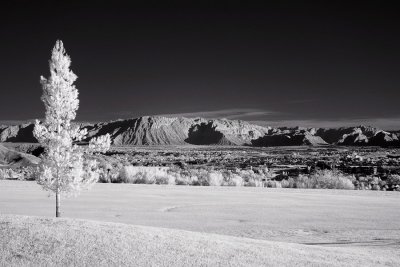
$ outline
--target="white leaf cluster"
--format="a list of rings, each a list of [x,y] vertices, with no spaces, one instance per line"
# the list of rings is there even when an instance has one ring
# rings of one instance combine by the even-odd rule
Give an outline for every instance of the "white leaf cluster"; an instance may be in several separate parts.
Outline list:
[[[44,123],[36,122],[34,130],[34,134],[38,141],[45,146],[46,151],[38,168],[36,180],[45,189],[57,193],[75,194],[83,189],[87,189],[98,180],[99,176],[97,171],[98,167],[97,161],[89,158],[85,155],[97,152],[104,152],[108,150],[110,146],[110,135],[101,136],[95,139],[91,140],[89,146],[80,146],[74,143],[84,139],[87,133],[86,129],[82,129],[77,125],[70,124],[75,119],[77,110],[79,106],[78,91],[73,83],[78,78],[70,69],[71,61],[70,57],[66,54],[62,41],[58,40],[52,51],[52,55],[49,63],[50,67],[50,77],[47,79],[41,76],[41,82],[43,90],[42,100],[46,110]]]

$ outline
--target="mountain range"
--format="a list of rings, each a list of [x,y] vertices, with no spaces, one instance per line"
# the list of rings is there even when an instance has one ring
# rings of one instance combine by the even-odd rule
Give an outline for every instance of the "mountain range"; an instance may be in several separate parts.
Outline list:
[[[262,126],[239,120],[192,118],[177,117],[175,118],[155,116],[144,116],[138,118],[97,123],[89,123],[81,124],[81,128],[86,128],[88,132],[86,141],[94,137],[110,133],[113,145],[184,145],[188,144],[197,145],[242,145],[263,147],[268,146],[290,146],[309,145],[313,146],[332,145],[359,146],[400,146],[399,136],[400,132],[390,132],[372,127],[363,126],[335,128],[308,128],[300,127],[290,128],[284,127],[276,128]],[[30,123],[18,125],[8,125],[0,126],[0,142],[34,143],[38,141],[33,135],[34,124]]]

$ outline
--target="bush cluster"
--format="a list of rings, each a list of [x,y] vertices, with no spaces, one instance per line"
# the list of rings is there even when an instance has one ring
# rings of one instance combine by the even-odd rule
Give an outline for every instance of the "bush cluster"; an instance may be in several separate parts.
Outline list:
[[[144,184],[161,184],[176,185],[221,186],[263,186],[263,182],[268,178],[268,174],[261,172],[255,172],[252,170],[240,170],[238,169],[234,171],[226,170],[216,170],[212,168],[203,168],[183,169],[176,167],[162,167],[128,166],[124,166],[116,173],[108,169],[103,171],[100,175],[100,182]]]
[[[334,189],[383,190],[400,191],[400,175],[394,174],[388,176],[383,179],[375,176],[367,176],[355,177],[338,171],[326,170],[319,170],[309,175],[300,174],[298,177],[291,177],[278,181],[273,173],[266,169],[238,169],[232,170],[220,169],[216,169],[212,167],[186,168],[182,168],[177,166],[169,167],[141,166],[134,166],[130,165],[124,166],[121,163],[113,164],[103,162],[100,167],[99,172],[99,182],[106,183],[158,184],[173,185],[214,186],[242,186],[259,187],[282,188]],[[18,169],[4,168],[0,170],[0,179],[12,179],[35,180],[35,167],[26,167]]]
[[[359,190],[380,190],[387,191],[385,190],[396,191],[400,191],[400,176],[396,174],[391,174],[393,175],[389,175],[386,180],[385,178],[384,180],[379,177],[373,176],[365,176],[357,177],[359,178],[355,181],[354,182],[355,188]]]
[[[35,180],[35,174],[34,176],[35,169],[32,167],[21,167],[23,168],[16,169],[8,168],[0,169],[0,180],[3,179],[10,179],[29,180]]]
[[[294,181],[293,186],[296,188],[301,188],[324,189],[340,189],[353,190],[354,188],[353,180],[356,179],[352,176],[349,176],[337,171],[327,170],[320,170],[308,176],[306,175],[301,175]]]
[[[18,174],[12,169],[9,168],[5,169],[0,169],[0,179],[14,179],[19,178],[19,174]]]
[[[100,175],[102,182],[128,183],[139,184],[156,184],[206,186],[243,186],[281,188],[317,188],[326,189],[354,189],[353,176],[347,176],[342,173],[328,170],[318,171],[311,175],[300,175],[296,178],[290,178],[286,180],[278,181],[273,180],[273,176],[267,170],[263,171],[243,170],[237,169],[233,171],[227,170],[216,170],[211,168],[184,169],[172,167],[155,167],[133,166],[123,166],[117,174]]]
[[[139,184],[175,184],[175,178],[168,173],[168,167],[155,167],[133,166],[124,166],[120,171],[119,176],[120,182],[126,183]]]

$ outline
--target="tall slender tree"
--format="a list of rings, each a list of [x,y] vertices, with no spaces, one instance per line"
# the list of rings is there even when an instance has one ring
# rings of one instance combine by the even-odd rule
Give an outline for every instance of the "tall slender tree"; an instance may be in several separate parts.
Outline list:
[[[38,184],[40,184],[44,189],[55,193],[56,197],[56,217],[61,217],[60,206],[61,193],[67,196],[72,194],[76,194],[83,189],[87,189],[98,180],[99,176],[98,169],[98,162],[89,156],[93,153],[107,151],[110,146],[110,135],[106,135],[91,139],[88,146],[79,146],[75,143],[82,140],[86,137],[87,131],[81,128],[76,124],[70,122],[75,119],[77,110],[79,106],[78,91],[73,83],[76,81],[77,77],[70,69],[71,61],[70,57],[66,54],[62,41],[58,40],[53,48],[51,58],[49,62],[50,68],[50,78],[41,77],[41,82],[43,90],[43,94],[41,98],[44,103],[46,112],[44,122],[35,121],[34,135],[45,148],[45,152],[39,165],[36,178]]]

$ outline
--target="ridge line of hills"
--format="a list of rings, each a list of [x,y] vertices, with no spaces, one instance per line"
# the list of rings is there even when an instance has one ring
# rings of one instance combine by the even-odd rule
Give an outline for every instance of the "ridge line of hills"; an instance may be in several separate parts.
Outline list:
[[[82,127],[88,129],[88,136],[87,141],[94,137],[110,133],[113,145],[230,145],[242,145],[262,147],[267,146],[290,146],[309,145],[313,146],[334,145],[359,146],[379,146],[383,147],[400,146],[400,132],[390,132],[368,126],[332,128],[279,127],[275,128],[262,126],[239,120],[194,118],[150,116],[143,116],[138,118],[96,123],[79,123]],[[33,135],[34,123],[28,123],[17,125],[6,125],[0,126],[0,142],[33,143],[38,142]]]

